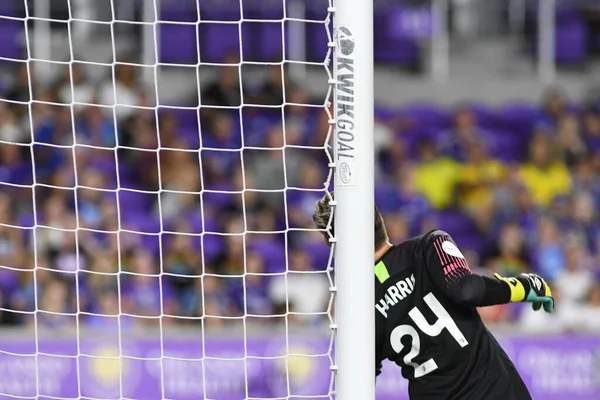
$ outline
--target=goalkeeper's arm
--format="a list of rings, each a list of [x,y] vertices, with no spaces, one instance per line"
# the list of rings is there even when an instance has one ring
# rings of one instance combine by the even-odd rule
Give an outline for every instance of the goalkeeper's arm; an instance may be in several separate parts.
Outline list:
[[[549,286],[541,277],[533,274],[524,274],[511,278],[502,278],[496,274],[496,279],[472,273],[464,257],[457,247],[452,238],[445,231],[437,230],[426,235],[423,239],[421,250],[429,273],[435,283],[445,294],[448,298],[457,303],[476,307],[525,301],[534,303],[533,307],[536,311],[543,305],[546,312],[552,312],[554,303]]]

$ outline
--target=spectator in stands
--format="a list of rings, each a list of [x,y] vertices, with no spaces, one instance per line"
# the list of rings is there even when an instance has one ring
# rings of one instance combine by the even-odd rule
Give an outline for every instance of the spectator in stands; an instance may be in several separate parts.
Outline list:
[[[485,263],[487,268],[500,274],[512,276],[525,272],[529,272],[530,258],[525,240],[524,233],[520,225],[514,222],[508,222],[501,227],[497,239],[494,238],[492,246],[489,252]]]
[[[239,310],[248,314],[255,315],[267,315],[272,314],[273,306],[268,294],[265,272],[264,260],[257,253],[249,253],[246,258],[246,267],[245,276],[241,279],[230,280],[230,288],[233,299]]]
[[[431,210],[429,202],[425,196],[418,192],[415,186],[415,166],[406,162],[403,166],[395,171],[394,178],[391,182],[391,187],[386,185],[377,185],[376,194],[377,195],[378,190],[385,189],[380,198],[376,197],[377,202],[378,206],[382,212],[400,212],[406,220],[412,227],[416,227]]]
[[[12,299],[19,291],[22,283],[21,279],[24,274],[16,271],[19,269],[30,269],[32,266],[28,259],[25,248],[22,231],[16,228],[9,227],[9,225],[18,226],[11,204],[11,200],[7,193],[0,193],[0,291],[1,295],[0,302],[0,306],[10,309],[12,308]],[[9,323],[14,321],[15,317],[12,313],[2,313],[0,316],[0,323]]]
[[[90,315],[86,315],[85,322],[89,327],[97,329],[108,330],[126,329],[132,326],[135,322],[134,318],[127,315],[119,315],[119,299],[116,290],[111,287],[107,287],[98,292],[97,306],[94,310],[94,313]],[[106,330],[104,334],[108,334]]]
[[[404,167],[411,155],[407,146],[407,142],[403,136],[399,136],[390,141],[389,145],[381,150],[377,155],[376,175],[384,177],[388,177],[393,175]]]
[[[257,95],[257,104],[266,105],[280,105],[284,104],[284,94],[286,97],[287,102],[287,97],[293,90],[296,87],[289,77],[289,70],[283,65],[271,65],[268,69],[267,77],[265,82]]]
[[[575,314],[579,317],[580,327],[587,332],[596,334],[600,332],[600,283],[594,282],[593,286],[588,290],[587,295],[586,302],[583,309],[577,311]]]
[[[29,141],[28,133],[20,126],[17,116],[14,111],[15,110],[8,105],[10,103],[0,102],[0,140],[7,142],[23,143]]]
[[[198,209],[200,202],[199,194],[202,187],[202,182],[200,170],[198,164],[197,155],[191,152],[186,152],[173,150],[171,151],[162,151],[160,175],[161,173],[161,184],[163,191],[161,194],[161,202],[155,204],[155,214],[161,213],[163,220],[169,221],[178,216],[186,215],[190,212]]]
[[[542,112],[535,122],[535,129],[538,131],[545,131],[554,130],[563,116],[567,113],[567,101],[566,96],[563,90],[557,87],[555,87],[547,90],[543,97],[541,108]]]
[[[106,185],[104,177],[97,169],[92,168],[88,168],[81,173],[79,179],[79,183],[83,188],[78,189],[78,209],[81,227],[90,228],[98,228],[102,222],[102,214],[101,209],[104,192],[97,189],[105,189]]]
[[[571,190],[572,184],[570,174],[565,164],[552,157],[552,153],[551,144],[547,136],[538,134],[533,137],[530,143],[529,150],[529,161],[522,165],[520,169],[520,177],[537,204],[543,207],[548,207],[557,195],[566,194]]]
[[[493,215],[495,194],[504,188],[504,184],[507,177],[507,170],[503,164],[489,157],[484,144],[479,141],[474,141],[467,145],[467,153],[466,162],[460,167],[458,175],[456,188],[458,203],[465,210],[478,222],[482,222],[489,218],[489,215]]]
[[[528,237],[533,237],[537,228],[537,221],[541,213],[540,208],[536,205],[530,192],[521,182],[518,169],[514,168],[509,168],[508,197],[500,200],[498,207],[495,211],[496,226],[499,226],[506,222],[514,222],[520,225]]]
[[[573,192],[577,193],[580,192],[589,192],[594,198],[597,203],[600,199],[600,176],[594,172],[592,159],[589,157],[585,157],[580,160],[572,171],[573,187]]]
[[[155,265],[154,259],[151,254],[142,249],[138,249],[134,254],[132,258],[130,269],[127,273],[122,276],[123,281],[121,284],[121,295],[123,307],[123,311],[135,315],[150,317],[158,317],[163,314],[172,315],[176,315],[176,304],[174,296],[174,291],[169,281],[162,276],[158,275],[158,271]],[[140,318],[139,323],[151,323],[150,319]]]
[[[244,222],[241,217],[237,216],[228,219],[225,223],[223,232],[228,234],[225,238],[225,248],[223,252],[216,261],[216,272],[228,275],[242,275],[244,268],[244,239],[243,234],[245,230],[244,226]]]
[[[1,182],[17,184],[31,184],[33,181],[33,173],[29,153],[25,157],[24,152],[12,145],[0,143],[0,180]]]
[[[118,259],[107,252],[94,254],[89,268],[82,276],[81,282],[85,286],[88,293],[92,299],[90,303],[90,308],[95,308],[97,302],[104,293],[110,288],[116,293],[118,287],[116,274],[118,273]]]
[[[569,332],[578,329],[581,318],[581,306],[572,304],[568,302],[562,303],[562,295],[558,287],[552,285],[552,294],[557,304],[562,304],[552,314],[543,312],[535,312],[532,307],[524,306],[518,320],[518,326],[524,333],[535,334],[556,334]]]
[[[16,79],[13,79],[14,85],[6,94],[6,99],[13,101],[9,106],[19,120],[28,118],[28,103],[31,99],[30,88],[30,74],[32,78],[35,75],[33,63],[22,62],[17,64],[18,65],[16,73],[13,75]],[[36,92],[34,95],[36,100],[40,100]],[[22,103],[24,104],[18,104],[17,102]]]
[[[58,253],[66,240],[67,235],[65,230],[76,229],[76,222],[73,214],[67,209],[64,198],[60,192],[57,192],[45,197],[45,203],[43,208],[42,217],[43,225],[48,228],[40,228],[36,234],[36,248],[39,253],[51,256]]]
[[[201,93],[201,106],[205,107],[210,106],[237,107],[241,105],[245,95],[244,90],[240,89],[240,76],[239,57],[233,53],[225,57],[223,61],[224,66],[219,68],[219,74],[217,80],[209,83]],[[203,108],[202,111],[210,114],[210,108]]]
[[[311,270],[311,262],[310,257],[304,250],[298,249],[293,249],[289,255],[289,272],[285,275],[278,275],[273,278],[270,283],[269,288],[270,297],[275,304],[285,304],[288,300],[293,308],[291,311],[306,315],[298,315],[298,321],[309,324],[316,324],[324,319],[328,301],[330,296],[329,289],[329,283],[325,273],[316,273]],[[323,313],[320,315],[314,315],[317,313]],[[309,296],[305,295],[308,293],[312,294]]]
[[[406,220],[403,214],[397,212],[395,213],[390,213],[385,215],[384,218],[386,222],[386,229],[391,243],[401,243],[408,239],[411,233],[410,226]]]
[[[429,202],[434,208],[443,209],[452,205],[454,201],[454,193],[459,171],[459,165],[451,159],[443,156],[438,157],[434,143],[428,139],[424,139],[419,143],[417,152],[418,158],[414,173],[414,183],[417,191],[426,197]]]
[[[566,114],[558,121],[557,134],[557,141],[559,153],[561,154],[563,160],[568,167],[573,167],[583,158],[587,155],[587,147],[580,133],[580,128],[579,121],[576,115],[572,114]]]
[[[64,314],[74,313],[69,304],[69,298],[70,294],[68,285],[64,281],[57,279],[51,279],[45,283],[41,290],[41,294],[39,297],[39,312],[37,316],[37,323],[43,327],[52,328],[68,329],[73,328],[75,321],[75,317]]]
[[[167,279],[173,287],[175,295],[180,305],[180,315],[190,316],[195,312],[196,305],[191,302],[195,288],[195,281],[202,273],[202,269],[203,261],[200,253],[194,244],[192,235],[177,234],[175,235],[169,235],[169,239],[164,249],[165,258],[164,263],[164,272],[168,273]],[[190,229],[183,220],[174,226],[174,232],[189,232]]]
[[[130,58],[121,63],[117,63],[114,67],[114,81],[112,75],[107,78],[105,82],[101,84],[98,95],[98,102],[102,105],[111,106],[116,103],[120,105],[114,108],[114,112],[119,123],[123,122],[134,115],[138,111],[137,107],[144,104],[144,94],[142,89],[137,80],[138,76]],[[113,108],[109,107],[105,107],[106,114],[109,119],[113,119]]]
[[[302,190],[288,190],[286,197],[288,204],[288,214],[290,225],[294,227],[307,228],[311,226],[312,222],[312,215],[314,211],[314,206],[319,199],[323,197],[323,189],[324,175],[321,166],[315,160],[309,159],[303,166],[298,187]]]
[[[225,111],[215,111],[211,119],[211,123],[207,126],[202,135],[202,146],[207,148],[222,149],[241,149],[241,134],[239,130],[235,125],[238,121],[234,122],[233,114]]]
[[[311,137],[318,128],[318,112],[322,112],[322,110],[311,106],[311,102],[306,91],[299,87],[294,87],[288,91],[287,104],[284,109],[285,115],[285,122],[286,132],[299,132],[298,144],[308,144],[312,138]]]
[[[489,134],[477,125],[476,117],[470,107],[466,106],[457,109],[454,115],[453,128],[441,135],[439,146],[440,154],[454,159],[458,161],[466,161],[469,147],[473,142],[480,142],[489,145]]]
[[[64,70],[63,82],[58,89],[58,97],[61,103],[67,104],[76,103],[85,103],[90,104],[94,103],[95,92],[93,86],[86,80],[81,67],[81,64],[77,63],[73,63],[66,66]],[[75,104],[73,109],[77,114],[85,110],[87,106],[83,104]]]
[[[590,153],[595,154],[600,151],[600,115],[595,109],[591,109],[586,111],[583,117],[583,123],[584,139],[586,143]]]
[[[538,240],[535,251],[535,263],[537,271],[543,276],[550,281],[554,281],[558,273],[564,268],[565,262],[564,248],[562,243],[562,239],[556,223],[551,218],[545,217],[538,222]]]
[[[105,116],[100,107],[89,106],[85,108],[80,115],[77,121],[77,130],[76,132],[78,144],[85,144],[102,148],[108,148],[112,149],[117,143],[117,139],[114,124],[114,120]]]
[[[235,309],[232,299],[224,284],[226,279],[216,276],[213,271],[208,270],[202,278],[196,280],[196,297],[194,304],[198,304],[198,315],[204,317],[202,322],[207,328],[223,326],[227,321],[222,317],[230,317],[239,313]]]
[[[246,172],[252,174],[254,186],[252,189],[265,190],[281,190],[287,187],[298,185],[301,174],[302,168],[306,161],[306,157],[302,151],[291,149],[285,149],[285,159],[283,148],[284,143],[282,126],[276,124],[271,127],[267,133],[265,144],[266,150],[260,150],[246,151],[244,159],[246,163]],[[281,206],[281,193],[261,193],[261,198],[271,205],[276,206]]]
[[[570,209],[572,210],[571,217],[572,218],[570,230],[579,237],[582,242],[591,247],[593,243],[589,243],[590,238],[592,238],[598,233],[598,214],[596,211],[597,206],[594,197],[588,192],[579,192],[574,194],[573,193]]]
[[[558,289],[561,294],[561,304],[568,303],[571,305],[576,306],[582,302],[594,283],[594,277],[590,267],[590,260],[586,253],[586,249],[579,241],[573,238],[565,245],[565,267],[556,274],[553,289]]]

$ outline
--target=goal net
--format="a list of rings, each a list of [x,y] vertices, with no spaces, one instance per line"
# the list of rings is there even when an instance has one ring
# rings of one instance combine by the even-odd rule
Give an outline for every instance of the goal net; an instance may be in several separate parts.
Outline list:
[[[43,0],[2,0],[0,10],[0,398],[81,399],[333,399],[333,288],[331,251],[310,220],[315,203],[331,189],[333,161],[330,143],[332,139],[332,0],[145,0],[141,1]]]

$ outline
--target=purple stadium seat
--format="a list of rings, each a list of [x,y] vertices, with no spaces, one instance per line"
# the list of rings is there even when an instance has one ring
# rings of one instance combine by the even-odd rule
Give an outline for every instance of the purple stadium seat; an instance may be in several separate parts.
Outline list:
[[[198,20],[197,0],[161,0],[160,5],[160,19],[164,21],[194,22]]]
[[[430,38],[433,34],[435,25],[431,8],[427,6],[423,7],[413,6],[395,6],[389,8],[387,13],[389,17],[389,33],[392,37],[410,39],[423,39]]]
[[[224,236],[206,234],[196,240],[203,252],[204,256],[206,260],[213,260],[221,254],[224,250]]]
[[[430,103],[415,103],[401,109],[400,114],[405,117],[414,120],[420,128],[426,127],[444,129],[450,128],[451,124],[451,117],[448,111],[439,107],[438,105]]]
[[[252,24],[255,29],[259,31],[259,35],[253,35],[253,38],[258,38],[259,43],[252,43],[255,49],[254,53],[255,57],[253,60],[269,62],[277,62],[282,60],[283,52],[283,31],[282,24],[279,22],[262,22]],[[285,36],[286,42],[286,48],[288,48],[287,43],[289,39],[287,32]],[[259,51],[255,51],[258,46]],[[286,28],[290,25],[286,24]],[[285,30],[289,32],[289,28]],[[247,41],[243,44],[246,45]]]
[[[147,235],[141,235],[141,244],[145,250],[156,256],[158,256],[160,252],[160,235],[151,235],[145,234]],[[163,255],[164,253],[164,246],[163,248]]]
[[[328,50],[328,37],[326,28],[323,23],[305,23],[306,35],[306,53],[307,61],[316,62],[322,62],[325,60]]]
[[[585,22],[577,9],[572,7],[572,2],[559,2],[556,13],[555,59],[558,63],[565,64],[579,64],[585,61],[588,54],[588,37],[589,33]],[[531,3],[530,12],[537,20],[537,9],[539,6],[538,2]],[[532,36],[533,41],[529,45],[533,52],[537,52],[537,33]]]
[[[200,7],[200,12],[202,21],[240,21],[242,16],[241,3],[246,3],[239,0],[203,0],[199,1],[197,0]]]
[[[181,128],[189,129],[198,130],[198,110],[186,108],[180,109],[164,109],[160,112],[170,113],[174,115],[177,120],[178,126]]]
[[[233,53],[239,55],[240,44],[239,31],[239,24],[202,23],[199,27],[200,53],[200,62],[205,62],[217,63],[222,62],[225,57]],[[248,23],[242,23],[242,33],[243,55],[244,59],[249,59],[251,55],[251,46],[245,46],[248,40],[251,36]]]
[[[150,194],[134,191],[122,189],[118,191],[118,198],[121,214],[124,215],[128,213],[137,214],[147,212],[153,205],[157,198],[157,194]]]
[[[420,50],[415,40],[404,37],[397,37],[393,36],[394,27],[389,14],[386,9],[375,11],[375,19],[377,22],[374,29],[374,53],[375,61],[382,63],[405,64],[414,65],[419,62],[420,54]]]
[[[476,119],[478,126],[484,127],[486,128],[493,127],[498,124],[498,117],[496,111],[487,106],[488,105],[473,103],[471,103],[466,105],[472,112]]]
[[[160,221],[152,215],[147,212],[121,212],[122,227],[126,229],[144,233],[159,233],[161,230]]]
[[[24,59],[21,42],[23,38],[24,24],[22,21],[18,21],[5,19],[0,16],[0,57],[15,59]],[[0,12],[2,12],[1,8]]]
[[[452,233],[454,235],[469,234],[477,231],[474,224],[469,217],[465,215],[461,212],[457,210],[448,210],[437,213],[437,224],[438,228]]]
[[[179,136],[184,140],[187,145],[186,149],[200,149],[200,137],[199,133],[197,129],[179,129]]]
[[[316,242],[312,241],[305,244],[304,248],[310,256],[313,270],[326,270],[329,257],[330,253],[330,249],[325,243],[320,241]]]
[[[165,63],[175,63],[196,64],[198,61],[198,55],[197,40],[198,38],[196,25],[188,25],[165,23],[159,23],[160,35],[160,42],[159,46],[160,52],[160,62]]]
[[[529,135],[532,131],[534,122],[538,117],[540,113],[539,109],[535,106],[529,103],[521,103],[511,103],[504,106],[498,111],[500,122],[501,120],[501,127],[510,131],[518,133],[520,135]]]
[[[23,227],[33,227],[35,224],[35,217],[33,213],[25,213],[27,214],[22,214],[18,217],[17,221],[17,225]]]
[[[242,3],[242,10],[244,19],[280,20],[284,18],[284,0],[244,0]]]
[[[250,250],[259,254],[265,262],[265,270],[270,273],[285,272],[286,268],[286,261],[285,248],[281,242],[268,238],[254,240],[250,245]]]
[[[588,54],[588,30],[584,20],[580,17],[573,16],[563,21],[559,20],[556,29],[556,62],[563,64],[576,64],[584,61]]]
[[[491,137],[493,144],[489,150],[492,156],[502,161],[511,162],[523,160],[526,156],[527,152],[527,136],[515,134],[509,131],[493,130],[495,131],[488,131]]]
[[[385,121],[389,121],[390,120],[396,116],[396,110],[393,109],[385,105],[376,104],[374,112],[375,118]]]
[[[205,213],[204,216],[199,212],[189,213],[185,218],[189,225],[190,232],[199,234],[205,232],[217,232],[221,231],[218,224],[212,216]]]
[[[480,255],[482,251],[485,250],[485,242],[480,235],[474,234],[470,234],[454,235],[453,233],[453,237],[458,247],[464,251],[468,250],[477,251]]]

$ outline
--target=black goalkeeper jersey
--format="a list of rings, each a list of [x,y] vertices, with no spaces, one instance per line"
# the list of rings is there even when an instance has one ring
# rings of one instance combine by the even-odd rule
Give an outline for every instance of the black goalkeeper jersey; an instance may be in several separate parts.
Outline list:
[[[503,283],[493,279],[471,273],[466,261],[452,239],[447,233],[438,230],[406,241],[390,248],[375,265],[376,349],[376,374],[380,373],[381,361],[387,359],[400,365],[403,377],[409,380],[409,394],[411,399],[454,400],[530,400],[531,396],[513,364],[490,332],[485,327],[477,311],[477,306],[505,303],[509,301],[510,289]]]

